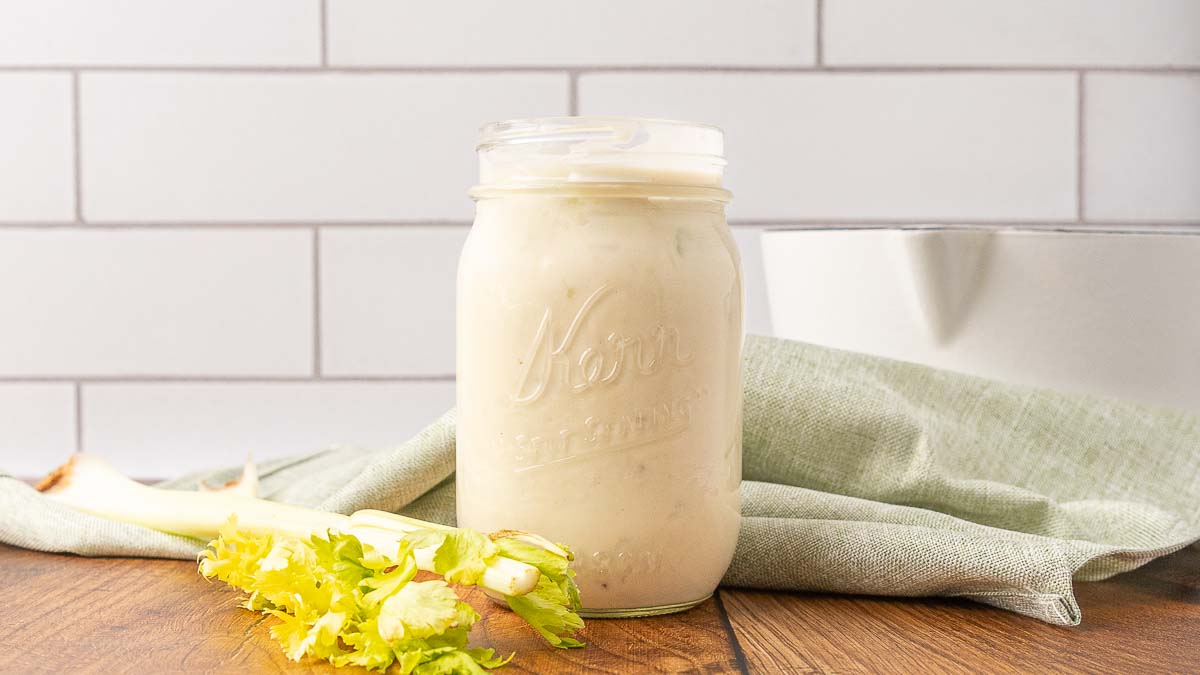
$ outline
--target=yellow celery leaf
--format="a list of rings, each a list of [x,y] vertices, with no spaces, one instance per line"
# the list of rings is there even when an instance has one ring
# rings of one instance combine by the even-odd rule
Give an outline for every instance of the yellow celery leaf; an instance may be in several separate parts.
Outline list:
[[[464,585],[476,585],[486,570],[488,562],[494,558],[497,552],[495,544],[486,536],[476,531],[467,529],[458,529],[444,533],[444,538],[436,550],[433,561],[436,573],[443,574],[447,582]]]
[[[309,656],[325,659],[337,666],[352,665],[379,671],[425,674],[472,673],[505,665],[513,656],[497,657],[492,649],[468,649],[468,632],[480,615],[442,580],[414,581],[417,570],[413,550],[417,545],[436,546],[434,567],[449,580],[471,585],[479,581],[490,560],[502,554],[537,567],[542,575],[536,590],[528,596],[509,597],[509,604],[551,643],[563,647],[581,645],[570,636],[583,625],[576,612],[578,597],[571,570],[562,556],[528,544],[492,541],[478,532],[467,530],[442,531],[401,541],[396,558],[386,557],[354,537],[334,532],[306,538],[241,530],[232,518],[199,559],[202,575],[221,580],[248,593],[243,606],[275,616],[281,621],[270,630],[291,660]]]
[[[384,602],[380,608],[378,619],[380,633],[385,639],[394,641],[415,638],[427,638],[457,627],[459,597],[441,579],[422,582],[410,582],[402,587]]]

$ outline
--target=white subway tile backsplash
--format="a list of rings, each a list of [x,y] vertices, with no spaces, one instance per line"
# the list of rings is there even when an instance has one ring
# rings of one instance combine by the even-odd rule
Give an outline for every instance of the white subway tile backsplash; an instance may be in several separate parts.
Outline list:
[[[1085,128],[1087,143],[1085,178],[1085,215],[1087,219],[1172,222],[1200,220],[1200,74],[1088,74],[1085,83]]]
[[[207,0],[203,3],[185,0],[0,0],[0,65],[135,65],[158,66],[189,65],[316,65],[320,64],[320,0]]]
[[[1126,228],[1200,223],[1200,0],[649,0],[614,0],[579,11],[549,0],[415,2],[383,0],[0,0],[0,371],[0,471],[36,476],[64,459],[76,444],[74,380],[83,380],[83,444],[140,477],[170,476],[188,470],[307,452],[338,442],[378,447],[401,442],[453,403],[454,333],[455,269],[473,207],[465,191],[476,181],[475,130],[489,120],[573,112],[679,118],[716,123],[727,131],[729,210],[745,273],[747,332],[771,333],[759,239],[764,227],[911,222],[1073,223]]]
[[[455,373],[455,281],[459,254],[468,232],[468,227],[406,227],[398,228],[330,228],[321,232],[321,309],[323,373],[330,375],[438,375]]]
[[[237,383],[109,384],[85,385],[83,392],[83,450],[109,458],[121,470],[143,477],[172,477],[184,472],[240,464],[249,455],[258,461],[309,453],[338,444],[377,449],[401,444],[454,405],[454,382],[354,383],[313,382],[309,383]]]
[[[70,74],[2,73],[0,77],[0,221],[70,221],[74,219],[74,208],[72,120],[72,95]]]
[[[829,65],[1008,66],[1200,66],[1200,3],[1195,0],[824,0],[824,62]]]
[[[0,472],[23,478],[31,478],[43,475],[66,460],[75,449],[75,421],[74,386],[69,384],[0,384]]]
[[[312,327],[311,232],[302,231],[249,231],[131,230],[97,231],[57,229],[0,229],[0,316],[4,317],[0,338],[0,376],[159,375],[305,375],[312,372]]]
[[[727,182],[734,195],[729,215],[743,219],[886,219],[1073,220],[1076,215],[1076,82],[1072,74],[926,73],[919,74],[661,73],[588,74],[581,75],[578,94],[583,114],[615,114],[690,119],[717,124],[726,130]]]
[[[551,0],[511,0],[507,2],[471,2],[467,0],[445,0],[420,4],[386,0],[329,0],[329,51],[331,65],[530,65],[555,67],[597,65],[809,65],[815,61],[815,0],[758,0],[748,3],[731,3],[718,0],[611,0],[579,9]]]
[[[488,120],[563,113],[567,107],[568,76],[557,74],[392,74],[88,73],[82,79],[84,216],[93,221],[285,221],[429,219],[466,219],[472,205],[465,193],[477,176],[474,149],[477,128]]]

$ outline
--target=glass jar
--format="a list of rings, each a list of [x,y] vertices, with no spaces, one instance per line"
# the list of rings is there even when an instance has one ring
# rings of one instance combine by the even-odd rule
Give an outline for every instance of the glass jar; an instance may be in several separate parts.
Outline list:
[[[504,122],[484,127],[480,144],[481,184],[471,192],[477,203],[476,219],[460,258],[457,305],[457,492],[459,525],[485,531],[510,528],[535,532],[572,547],[586,616],[631,616],[667,613],[688,608],[710,597],[731,561],[740,525],[742,280],[739,256],[723,213],[730,194],[722,188],[723,135],[715,126],[625,118],[549,118]]]

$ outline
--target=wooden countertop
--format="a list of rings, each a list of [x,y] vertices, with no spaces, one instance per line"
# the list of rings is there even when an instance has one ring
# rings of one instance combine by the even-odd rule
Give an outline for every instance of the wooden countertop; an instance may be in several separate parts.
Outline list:
[[[504,672],[564,673],[717,672],[789,673],[830,672],[1200,672],[1200,550],[1194,547],[1107,582],[1079,584],[1078,595],[1085,622],[1078,628],[1064,628],[965,601],[896,599],[722,589],[714,599],[687,613],[666,617],[588,622],[586,649],[567,651],[548,648],[513,616],[477,595],[468,598],[483,614],[472,641],[519,654]],[[50,672],[103,673],[244,672],[339,673],[323,662],[289,663],[269,635],[272,619],[237,608],[238,594],[222,584],[203,581],[191,562],[129,559],[91,559],[29,552],[0,545],[0,671],[19,673]]]

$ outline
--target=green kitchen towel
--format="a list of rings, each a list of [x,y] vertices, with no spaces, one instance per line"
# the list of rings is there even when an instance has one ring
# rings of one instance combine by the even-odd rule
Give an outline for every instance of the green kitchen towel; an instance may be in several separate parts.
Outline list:
[[[735,586],[907,596],[962,596],[1064,626],[1081,621],[1071,583],[1103,579],[1200,540],[1200,414],[1011,385],[912,364],[770,338],[750,337],[744,352],[745,394],[743,525],[737,553],[724,583]],[[265,463],[260,467],[263,497],[345,513],[362,508],[385,509],[447,523],[454,521],[454,420],[451,412],[405,444],[380,452],[340,447],[297,459]],[[192,558],[202,543],[79,514],[49,501],[18,480],[0,477],[0,541],[33,549],[93,555],[126,555]],[[166,483],[165,487],[193,488],[199,480],[224,481],[237,473],[231,469]]]

